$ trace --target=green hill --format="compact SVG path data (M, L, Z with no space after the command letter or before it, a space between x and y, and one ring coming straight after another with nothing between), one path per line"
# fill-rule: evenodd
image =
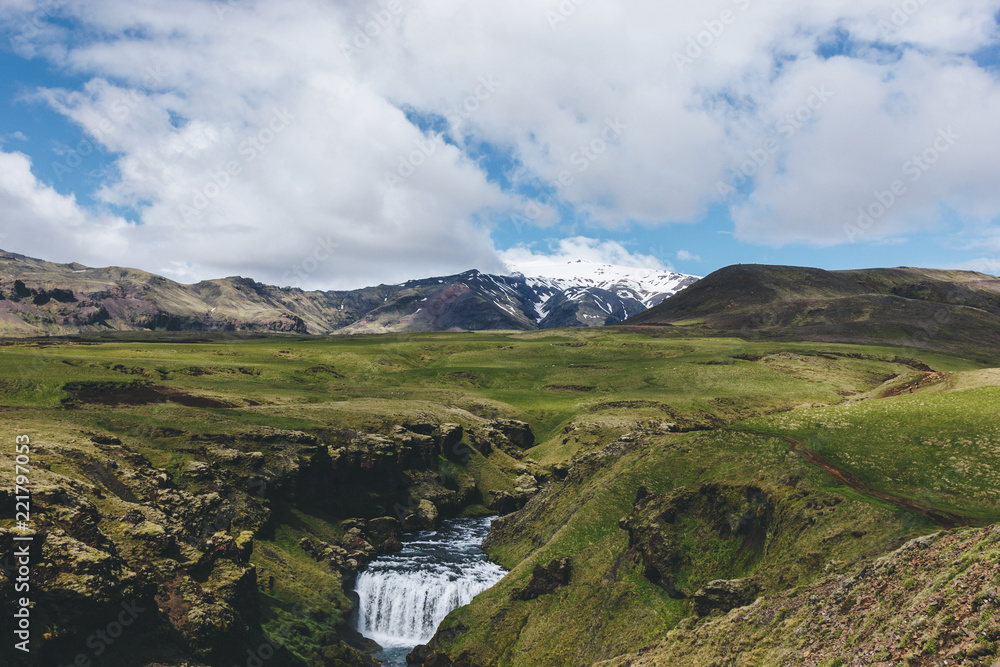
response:
M994 360L1000 339L1000 279L982 273L909 268L827 271L810 268L760 265L734 265L719 270L658 305L625 321L624 325L684 327L700 335L738 335L753 339L806 340L835 342L880 343L940 350Z

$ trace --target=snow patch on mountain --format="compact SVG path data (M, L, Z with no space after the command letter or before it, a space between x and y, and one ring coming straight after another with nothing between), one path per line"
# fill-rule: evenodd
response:
M545 302L555 294L575 288L596 288L613 292L622 298L635 298L648 308L653 306L687 286L697 281L698 277L687 275L664 269L628 267L581 260L559 262L532 260L519 263L509 263L508 268L513 274L522 276L542 301L539 307L544 307ZM576 299L582 298L582 293L576 293Z

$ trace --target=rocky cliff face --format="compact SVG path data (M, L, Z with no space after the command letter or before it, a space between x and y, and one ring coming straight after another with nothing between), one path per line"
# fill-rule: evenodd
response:
M265 642L260 625L256 571L248 562L253 549L254 527L261 527L268 516L263 506L247 515L237 511L237 506L255 503L211 474L207 464L191 467L190 474L204 490L181 489L165 470L159 469L119 440L97 437L60 452L44 450L39 457L47 467L36 469L32 498L33 569L31 594L35 627L61 629L32 641L34 664L61 664L83 653L89 661L104 652L80 640L93 631L116 621L126 604L143 636L154 630L157 641L202 664L217 664L239 658L230 648ZM5 618L12 617L13 584L9 578L2 581ZM142 652L136 632L118 650ZM6 491L0 491L0 505L13 509L13 497ZM0 542L10 543L15 535L10 530L0 532ZM8 654L9 664L20 664L17 654ZM244 517L235 526L232 517Z
M31 600L34 627L52 629L32 637L30 657L21 656L6 641L0 649L3 665L73 664L79 654L94 664L243 665L259 646L279 665L375 665L371 658L344 640L353 636L345 621L351 609L348 591L358 570L378 555L401 549L400 531L434 528L441 517L455 515L493 492L462 471L451 471L447 477L438 469L444 453L454 459L470 449L462 443L464 431L458 424L413 423L390 426L385 433L342 433L331 442L306 432L266 428L229 434L189 436L185 450L194 458L174 471L153 464L126 441L93 432L58 446L36 446L32 484ZM269 564L299 553L316 564L334 595L326 609L284 610L290 620L276 626L270 600L287 581L259 580L255 547ZM275 550L293 514L311 512L332 518L339 526L336 532L302 537L294 544ZM0 587L0 614L8 625L16 610L15 563L5 562ZM86 638L127 616L129 630L108 642ZM0 488L0 510L14 516L14 489ZM0 553L13 554L15 531L1 529ZM495 426L483 422L481 438L500 433ZM503 421L502 426L518 430L524 424ZM302 645L316 646L321 653L309 653Z

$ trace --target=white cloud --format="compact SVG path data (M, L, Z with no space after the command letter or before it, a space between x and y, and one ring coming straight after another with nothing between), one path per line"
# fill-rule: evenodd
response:
M651 269L661 269L670 268L654 256L630 251L617 241L606 241L580 236L549 241L546 249L538 249L523 244L499 253L505 264L512 270L529 275L553 275L551 267L562 267L568 264L580 262L592 264L606 264L623 267Z
M989 231L999 213L1000 80L966 55L997 41L998 0L914 4L920 9L898 17L883 0L665 2L646 0L582 3L431 0L366 1L260 0L235 3L182 0L157 4L107 0L68 4L59 9L81 23L72 30L46 19L44 1L16 0L0 8L0 20L17 39L16 50L88 79L78 90L39 90L39 98L86 130L91 140L117 156L115 175L104 180L95 197L108 205L136 207L140 225L82 208L35 180L24 183L13 209L50 220L41 228L99 237L122 252L117 258L185 280L242 272L270 282L341 288L477 268L501 270L488 221L523 212L525 202L498 187L467 149L484 141L511 151L523 168L514 181L543 181L595 228L698 220L745 164L753 175L749 193L729 198L737 238L748 243L833 245L886 239L938 226L942 208ZM416 129L399 108L446 116L458 146ZM933 147L940 129L960 137L913 181L906 162ZM858 208L870 211L895 180L906 186L883 213L859 227ZM631 261L630 252L576 241L565 249ZM51 239L25 232L16 250L43 255ZM848 55L820 58L818 45L838 40L849 44ZM111 253L77 240L88 252L66 258L95 263ZM24 162L5 158L6 178L25 179ZM679 69L675 56L687 53L692 60ZM833 93L817 103L816 89ZM551 224L551 207L538 221ZM700 39L702 52L685 51ZM723 10L733 19L719 27Z
M954 266L942 267L950 269L960 269L984 273L995 276L1000 276L1000 255L989 257L979 257L959 264Z
M77 204L74 198L61 195L52 188L39 183L32 173L30 159L22 153L0 151L0 209L3 213L4 249L21 252L26 250L46 259L52 258L70 261L75 257L84 256L109 258L125 256L129 249L125 240L133 226L120 218L109 215L94 215L84 212Z
M28 141L28 137L24 133L20 131L16 131L14 132L0 136L0 145L7 143L12 140L17 141L23 142Z
M351 75L346 59L328 44L337 42L344 17L319 3L259 3L255 12L240 6L220 19L211 3L181 2L166 8L100 1L76 10L81 18L111 35L143 26L146 38L91 42L66 52L57 64L80 72L98 74L78 90L40 90L37 97L85 129L89 142L117 155L118 178L105 181L95 195L108 205L137 207L142 224L101 228L123 251L115 258L186 281L240 272L269 282L317 287L355 287L471 268L502 270L487 229L475 221L476 212L517 201L501 193L461 151L417 130L393 104ZM51 257L54 250L40 233L27 238L16 250ZM104 219L65 199L66 215L99 229ZM89 248L71 259L92 263L107 261L108 252ZM59 155L57 176L77 168L79 156ZM35 181L28 190L45 192L44 186Z
M694 261L696 262L701 261L701 257L690 252L682 249L677 251L676 256L679 261Z

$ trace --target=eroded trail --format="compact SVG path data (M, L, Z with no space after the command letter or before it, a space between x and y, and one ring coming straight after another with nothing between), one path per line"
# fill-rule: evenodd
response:
M796 453L809 463L820 468L832 477L850 488L903 509L919 513L929 518L942 528L947 529L970 524L968 519L959 515L933 508L921 502L876 489L855 474L837 467L818 453L804 447L806 441L797 439L787 434L740 430L742 432L767 437L780 438L789 444L789 450Z
M943 382L946 383L946 390L951 390L952 386L952 378L950 373L930 370L923 372L920 376L915 379L912 378L905 383L888 388L881 394L880 398L888 398L914 392L911 388L915 382L918 386L918 390L939 384Z

